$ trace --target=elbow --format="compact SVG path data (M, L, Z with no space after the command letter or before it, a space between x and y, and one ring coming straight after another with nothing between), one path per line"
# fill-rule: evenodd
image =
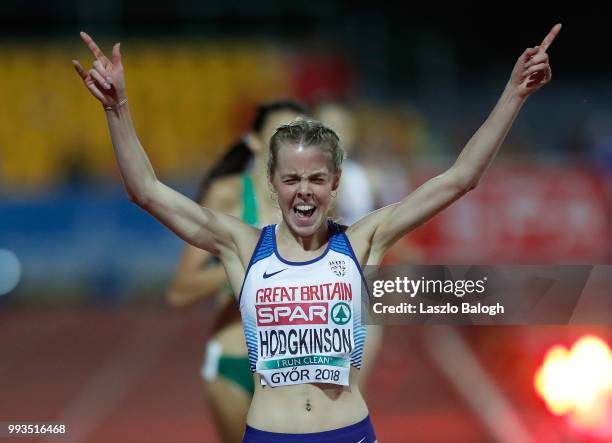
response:
M456 198L460 198L476 188L478 184L478 180L467 180L467 181L457 184L455 189L456 197Z
M141 182L126 183L126 190L129 200L138 205L146 209L151 205L155 195L157 181L154 179L148 179Z
M465 194L471 191L476 188L479 182L479 178L474 178L474 179L466 181L466 182L462 184L462 193Z
M141 207L146 209L149 205L151 201L151 200L145 192L131 191L133 190L128 189L127 192L129 200L135 204Z
M465 172L458 171L454 171L452 183L453 183L453 187L456 193L461 196L471 191L476 188L480 180L480 176L477 174Z

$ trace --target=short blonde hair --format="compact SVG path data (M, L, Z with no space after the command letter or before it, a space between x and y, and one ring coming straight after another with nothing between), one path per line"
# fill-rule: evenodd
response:
M287 124L280 126L271 137L267 171L269 179L271 180L276 170L278 154L280 147L284 145L291 144L301 145L305 147L316 147L330 153L332 160L331 168L333 173L340 171L342 162L345 156L344 150L339 146L339 137L333 130L317 120L303 118L299 118Z

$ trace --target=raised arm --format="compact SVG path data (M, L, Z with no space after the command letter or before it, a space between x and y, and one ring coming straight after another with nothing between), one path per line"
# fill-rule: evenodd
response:
M119 42L113 46L111 59L107 58L90 36L81 32L81 37L95 57L92 68L86 72L78 61L73 60L73 64L77 72L92 95L100 101L104 108L114 150L125 187L130 199L154 216L188 243L220 256L225 252L238 252L238 245L244 243L244 236L253 237L252 229L239 220L208 208L203 208L193 201L165 185L158 180L133 126L127 101L124 70L122 65Z
M361 259L367 258L369 263L376 263L394 242L438 213L476 186L495 156L526 99L534 92L550 81L551 72L546 51L560 30L562 25L558 24L553 27L540 46L526 49L516 62L508 82L499 100L487 119L471 138L461 152L454 165L442 174L429 180L401 201L371 214L349 229L362 253Z

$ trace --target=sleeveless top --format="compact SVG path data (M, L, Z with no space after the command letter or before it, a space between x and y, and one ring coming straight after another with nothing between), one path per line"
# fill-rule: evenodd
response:
M348 386L350 366L360 368L366 329L361 317L361 303L363 274L346 235L336 223L329 221L329 239L326 251L318 258L303 262L292 262L284 259L278 252L276 242L276 225L269 225L264 228L249 264L242 287L239 301L251 371L261 374L261 385L278 386L308 383L330 383Z

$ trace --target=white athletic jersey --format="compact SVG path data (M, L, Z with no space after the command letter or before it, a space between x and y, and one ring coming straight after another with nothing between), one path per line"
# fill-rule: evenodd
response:
M276 247L275 224L264 228L247 270L240 296L240 307L251 370L260 374L262 385L279 386L306 383L330 383L348 386L350 366L360 368L366 330L361 314L362 272L347 237L336 223L329 221L330 237L326 251L318 258L304 262L290 262L281 257Z

